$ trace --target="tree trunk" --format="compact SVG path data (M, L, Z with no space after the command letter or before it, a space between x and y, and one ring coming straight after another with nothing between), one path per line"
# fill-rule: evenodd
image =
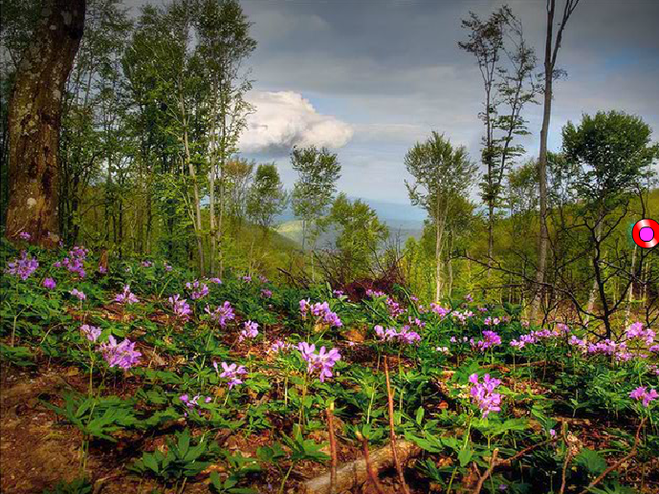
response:
M545 276L548 238L547 219L547 149L548 133L551 117L551 112L553 85L553 73L554 69L552 61L553 27L555 7L555 0L549 0L547 15L544 72L544 105L543 118L540 139L540 146L538 162L539 197L540 215L540 226L538 240L538 260L536 274L536 281L537 285L531 311L531 321L535 320L545 292L544 286Z
M625 316L625 321L624 326L627 327L629 322L630 314L633 301L634 293L633 295L634 287L634 283L633 278L628 288L627 306ZM636 259L638 246L635 245L632 255L631 264L631 268L630 273L634 274L636 263Z
M15 240L21 232L29 232L33 243L46 247L52 247L58 244L58 171L57 158L64 88L83 34L85 13L85 0L47 0L44 5L41 18L33 36L33 40L26 52L18 69L8 116L9 146L9 201L7 214L6 237Z

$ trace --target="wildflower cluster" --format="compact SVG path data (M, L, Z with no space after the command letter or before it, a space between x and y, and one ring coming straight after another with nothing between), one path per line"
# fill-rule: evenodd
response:
M482 332L483 340L478 340L470 339L470 343L471 347L480 351L484 351L487 349L501 344L501 338L495 331L486 330Z
M224 378L228 380L228 386L230 390L235 386L243 383L242 379L239 377L247 374L247 371L244 366L235 364L236 363L228 364L222 361L221 365L223 372L219 374L221 378ZM214 362L213 365L216 371L219 372L218 366L216 362Z
M315 345L304 342L300 342L297 347L302 357L308 364L307 373L312 374L319 371L319 378L321 382L324 382L326 378L332 377L332 369L341 356L337 348L333 348L328 352L323 345L320 349L318 353L315 353Z
M55 289L57 285L54 279L49 277L48 277L43 280L42 285L49 290L51 290Z
M431 303L431 311L437 314L440 318L440 319L444 319L451 311L450 309L442 307L442 306L436 303Z
M290 350L293 346L292 344L285 342L281 340L276 340L275 342L271 344L270 348L268 349L268 353L272 353L277 354L281 352Z
M198 300L204 297L209 294L209 289L207 285L198 281L199 280L194 280L194 282L190 282L186 283L186 288L191 292L190 296L192 300Z
M135 350L135 343L125 338L121 343L117 343L114 337L110 334L108 343L101 344L100 349L103 357L109 365L111 367L120 367L125 370L129 369L139 363L139 358L142 354L138 351Z
M648 391L646 387L638 387L631 392L629 396L635 400L642 401L642 405L647 408L653 400L659 398L659 393L653 388Z
M379 340L385 342L397 341L397 342L410 345L418 342L421 340L421 336L416 332L411 330L409 325L404 326L399 332L394 328L387 328L386 330L380 325L375 325L374 330Z
M521 335L518 339L514 339L510 342L510 346L520 349L524 348L525 346L535 344L542 340L560 337L570 332L569 326L562 324L557 324L553 331L546 329L535 331L531 331L530 333ZM576 338L573 334L572 339Z
M473 384L470 390L470 395L475 404L479 407L482 413L482 417L485 418L492 412L496 412L500 411L501 397L499 393L493 391L500 385L501 381L495 378L491 378L489 374L485 374L483 378L483 382L479 383L478 375L475 373L469 377L469 382Z
M228 321L235 319L235 313L229 302L225 301L223 305L217 307L215 310L211 311L209 306L206 306L205 311L207 313L210 315L210 319L218 324L223 328L225 327Z
M176 317L183 320L187 320L191 313L192 312L190 307L186 300L181 298L179 294L174 295L169 297L168 300L171 306Z
M252 339L257 337L259 333L258 329L259 325L256 322L248 321L244 323L244 328L241 332L239 338L239 343L247 339Z
M86 294L83 292L75 288L69 292L69 293L76 298L81 301L86 300Z
M302 299L299 303L301 315L305 318L308 312L319 321L317 322L323 322L331 326L338 327L342 327L342 322L335 312L332 312L328 302L310 304L310 301Z
M124 285L123 290L121 293L116 294L114 300L121 304L131 304L138 303L139 299L131 292L129 285Z
M385 302L390 315L393 319L397 319L400 316L407 311L401 307L399 303L392 299L393 298L388 297Z
M85 335L90 342L96 342L99 337L100 337L101 333L101 329L95 326L85 324L80 327L80 331Z
M194 410L198 404L198 401L201 396L196 394L191 400L187 394L184 394L179 397L180 401L184 403L184 404L188 409L190 411ZM204 401L206 403L210 403L213 399L210 397L206 397ZM186 417L188 416L188 412L185 412L184 415Z
M474 317L474 312L465 310L464 312L456 311L452 312L452 316L461 324L466 326L468 319Z
M84 278L86 274L84 267L84 262L90 251L84 247L76 246L69 252L69 256L60 261L55 262L53 266L57 268L64 267L71 273L76 273L80 278Z
M30 256L29 258L26 251L22 251L20 257L9 262L5 271L7 274L21 278L23 281L27 280L34 271L39 267L39 263L37 259Z

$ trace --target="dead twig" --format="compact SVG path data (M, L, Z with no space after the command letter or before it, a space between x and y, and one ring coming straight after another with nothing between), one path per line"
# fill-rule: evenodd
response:
M492 454L489 467L484 474L480 477L478 482L473 492L475 494L479 494L485 481L490 477L495 467L497 466L498 448L495 448Z
M617 469L624 463L633 457L637 454L637 449L640 442L640 437L641 431L647 419L645 416L641 421L637 429L634 443L629 453L625 456L609 467L605 470L597 477L585 488L578 494L584 494L588 493L591 489L605 478L608 474Z
M400 484L404 494L410 494L409 490L404 478L404 474L400 463L396 449L396 442L394 418L394 414L393 393L391 389L388 366L388 361L387 356L384 356L384 365L386 385L388 401L390 436L390 445L392 449L392 453Z
M330 442L331 464L330 494L336 494L336 480L338 461L336 440L334 430L334 417L333 413L334 407L333 401L326 410L326 414L328 423L328 429Z
M371 462L369 452L368 441L359 431L356 434L357 439L361 441L362 445L362 451L366 467L366 470L369 478L375 487L378 494L384 494L382 486L380 483L377 475L374 471Z

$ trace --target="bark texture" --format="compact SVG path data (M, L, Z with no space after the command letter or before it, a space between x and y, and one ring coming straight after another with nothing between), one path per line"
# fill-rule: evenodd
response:
M39 22L34 32L33 40L23 57L18 69L8 114L9 146L9 200L7 214L6 237L15 240L22 231L30 234L32 242L45 247L52 247L58 243L58 166L57 161L63 94L83 33L85 12L85 0L45 0Z

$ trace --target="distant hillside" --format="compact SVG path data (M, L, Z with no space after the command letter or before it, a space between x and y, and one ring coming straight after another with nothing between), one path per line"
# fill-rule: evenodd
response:
M377 212L379 219L389 227L391 239L398 237L402 245L410 237L420 238L426 213L420 209L407 204L392 203L361 198L365 202ZM279 234L299 244L302 240L302 222L296 219L290 207L276 219L279 224L275 229ZM322 248L333 244L336 237L336 231L329 231L321 235L317 245ZM350 196L351 200L358 199Z

